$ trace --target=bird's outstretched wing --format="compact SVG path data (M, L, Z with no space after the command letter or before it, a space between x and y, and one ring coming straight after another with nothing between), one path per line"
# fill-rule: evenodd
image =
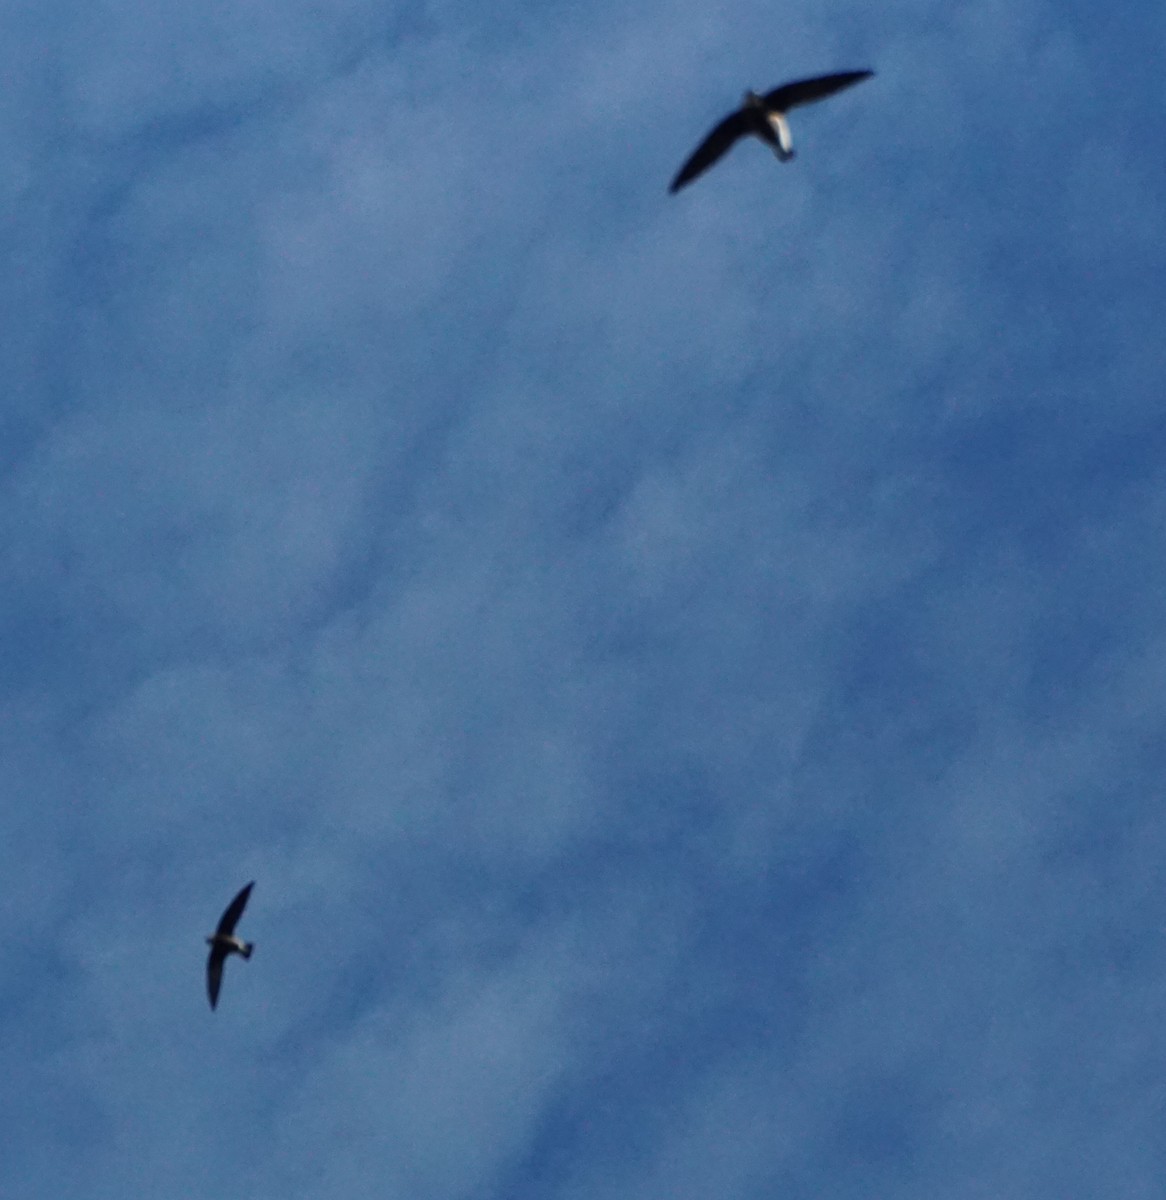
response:
M785 84L765 94L763 98L766 107L772 111L786 112L795 107L824 98L872 76L874 72L870 70L861 70L830 74Z
M728 151L738 139L751 131L750 114L739 109L724 119L712 129L680 169L669 188L669 193L674 193L704 172Z
M211 1009L215 1009L222 981L223 969L226 953L222 948L216 945L212 947L207 960L207 988Z
M229 936L233 934L235 926L243 912L248 901L250 893L254 885L254 881L251 881L236 895L222 915L216 933Z

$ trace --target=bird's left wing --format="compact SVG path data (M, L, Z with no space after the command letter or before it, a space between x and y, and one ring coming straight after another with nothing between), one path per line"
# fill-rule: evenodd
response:
M749 117L745 112L737 110L714 127L680 169L669 188L670 193L674 193L705 171L727 152L737 139L750 131Z
M215 1009L221 985L224 963L226 955L219 946L213 946L207 959L207 988L211 1009Z

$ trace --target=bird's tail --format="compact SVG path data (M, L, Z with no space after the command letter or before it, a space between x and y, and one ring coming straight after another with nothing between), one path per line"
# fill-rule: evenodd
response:
M242 956L245 960L251 957L254 947L254 943L244 943L243 949L241 951Z

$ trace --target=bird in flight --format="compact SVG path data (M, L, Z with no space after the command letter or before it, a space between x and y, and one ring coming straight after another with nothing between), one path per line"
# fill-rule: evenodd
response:
M872 76L871 69L831 74L789 83L763 94L747 91L741 107L715 126L680 169L668 190L673 194L704 172L726 153L739 138L752 134L770 146L781 161L788 161L795 157L787 114L793 108L822 99Z
M254 884L253 880L242 888L225 910L214 934L207 937L206 941L211 947L207 962L207 986L211 1009L215 1009L221 985L224 962L230 954L236 953L249 960L253 950L253 944L243 941L234 934L235 927L245 908Z

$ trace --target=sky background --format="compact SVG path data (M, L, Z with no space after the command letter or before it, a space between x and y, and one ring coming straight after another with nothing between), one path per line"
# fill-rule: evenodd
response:
M802 1200L1052 1200L1161 1196L1166 1167L1166 286L1162 4L995 2L494 3L332 1L2 0L0 54L0 765L0 1191L7 1200ZM795 163L746 143L676 198L665 193L677 166L746 88L870 66L878 77L794 117ZM217 1013L205 999L203 938L247 879L257 885L239 931L258 945L250 963L229 962Z

